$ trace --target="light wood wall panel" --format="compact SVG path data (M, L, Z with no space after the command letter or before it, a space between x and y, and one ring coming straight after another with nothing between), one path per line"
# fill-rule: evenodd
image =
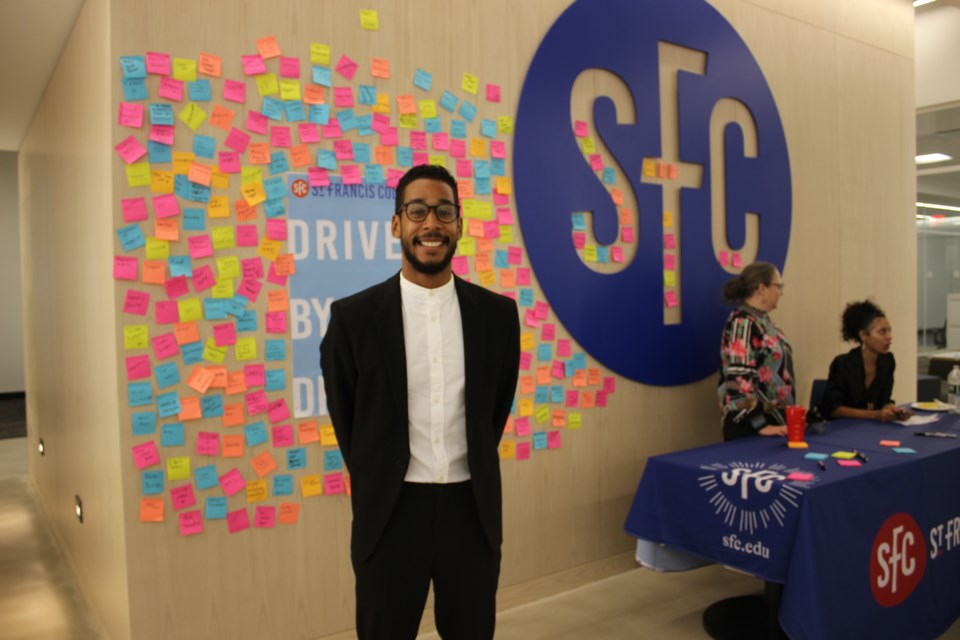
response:
M415 68L431 71L435 87L458 89L463 71L502 85L504 103L496 108L478 99L479 117L514 113L526 69L542 36L568 4L565 0L453 2L419 0L224 2L217 0L127 0L106 5L106 0L89 0L75 38L83 51L63 60L54 88L76 77L85 78L82 119L60 94L48 92L27 143L22 188L26 224L28 331L28 385L32 423L68 441L100 466L94 471L65 457L47 459L33 469L52 511L60 512L57 490L77 478L105 493L113 528L98 530L99 516L79 531L68 517L59 517L56 526L75 555L99 552L103 544L82 535L94 529L119 550L92 569L84 584L113 637L162 638L316 638L350 629L353 623L353 580L348 558L350 510L346 498L326 497L304 501L299 526L231 534L210 528L201 536L179 537L172 511L163 525L139 524L140 475L130 461L130 413L116 372L122 358L122 318L113 291L108 259L118 250L112 228L120 223L119 199L133 195L110 148L130 132L111 124L121 95L118 56L160 51L192 59L204 50L224 57L224 77L240 78L239 55L255 52L254 39L275 34L285 54L308 60L310 42L331 44L334 59L344 52L365 66L372 56L390 58L392 80L376 84L392 96L409 91ZM712 3L735 27L760 63L780 110L791 156L794 200L793 235L785 272L788 291L774 317L794 342L801 399L805 402L811 379L824 376L831 357L841 350L837 319L846 301L872 294L888 311L898 337L898 399L910 399L914 372L915 240L911 202L913 197L912 14L906 1L851 0L841 10L833 0L717 0ZM678 388L646 387L619 378L607 409L585 411L583 429L565 432L563 447L524 462L504 461L505 544L501 584L504 594L522 593L525 586L630 551L633 541L621 531L626 512L648 456L720 440L714 377ZM73 285L81 276L95 296L77 324L51 318L79 303ZM359 30L358 8L379 10L382 30L373 34ZM52 257L42 251L53 228L63 251ZM81 229L72 215L81 201L92 223ZM609 83L586 83L582 91L608 92ZM319 452L310 452L309 468L319 469ZM79 56L88 61L81 70L69 65ZM576 95L573 104L590 104L589 95ZM80 332L97 338L77 345ZM63 180L46 182L52 168ZM66 239L85 240L68 248Z

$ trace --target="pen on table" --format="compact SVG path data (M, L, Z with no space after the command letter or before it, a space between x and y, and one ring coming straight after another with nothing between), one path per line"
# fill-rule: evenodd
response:
M820 468L825 471L827 470L827 467L824 461L822 460L818 460L817 463Z
M915 435L925 436L929 437L950 438L955 438L959 437L956 434L943 432L930 432L924 431L922 432L915 432Z
M861 452L855 450L855 456L860 459L863 463L865 463L869 462L869 460L866 455Z

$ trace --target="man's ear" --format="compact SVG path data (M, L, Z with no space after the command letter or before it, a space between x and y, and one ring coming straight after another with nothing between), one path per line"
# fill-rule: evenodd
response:
M394 214L392 218L391 224L392 228L392 236L395 238L400 238L400 220L398 215Z

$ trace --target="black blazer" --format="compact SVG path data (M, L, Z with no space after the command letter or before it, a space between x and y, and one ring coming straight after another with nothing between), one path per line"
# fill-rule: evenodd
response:
M867 409L869 404L874 409L881 409L892 402L892 392L894 384L895 359L892 353L880 353L877 358L875 378L869 388L865 387L865 370L861 348L855 347L845 354L838 355L831 363L826 389L820 404L820 410L823 417L829 418L836 409L842 406L859 409Z
M351 477L353 516L351 554L354 565L362 563L373 553L399 496L410 458L409 445L406 366L399 273L384 282L333 303L328 327L319 349L327 404L339 445ZM484 531L493 551L498 554L502 539L502 502L498 446L513 402L519 370L519 322L515 301L454 277L463 330L465 370L465 398L467 457L474 496Z

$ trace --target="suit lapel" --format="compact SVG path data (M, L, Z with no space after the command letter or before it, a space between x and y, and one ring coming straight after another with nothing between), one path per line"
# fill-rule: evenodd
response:
M379 329L377 337L379 341L387 370L394 402L398 409L398 414L404 416L408 415L405 351L399 273L391 279L385 282L379 307L376 311L376 323Z
M460 309L463 334L465 378L465 407L468 427L470 423L470 415L476 415L472 408L477 406L482 396L484 359L485 355L484 324L482 309L474 293L465 282L455 276L455 283L458 302Z

